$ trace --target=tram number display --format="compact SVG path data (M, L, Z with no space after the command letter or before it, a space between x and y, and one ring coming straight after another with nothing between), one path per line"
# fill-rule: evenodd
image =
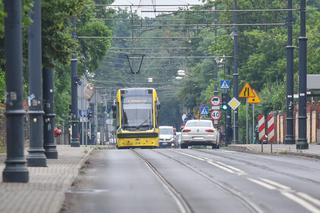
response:
M222 115L221 111L219 110L212 110L211 112L211 116L212 120L220 120Z

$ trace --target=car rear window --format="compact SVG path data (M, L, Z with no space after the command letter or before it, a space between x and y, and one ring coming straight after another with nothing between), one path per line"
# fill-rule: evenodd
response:
M186 123L186 127L212 127L212 125L211 121L206 121L202 120L204 121L198 120L200 121L189 121Z
M173 128L160 128L160 134L173 134Z

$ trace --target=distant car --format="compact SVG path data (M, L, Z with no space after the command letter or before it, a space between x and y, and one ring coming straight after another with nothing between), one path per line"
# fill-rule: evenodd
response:
M159 137L159 147L173 147L171 148L177 147L176 141L176 137L175 130L172 126L160 126L159 129L160 130Z
M188 146L199 145L211 146L213 148L219 148L219 142L218 138L219 134L217 130L213 126L212 122L209 120L189 120L184 127L181 134L181 145L180 145L182 149L188 148Z

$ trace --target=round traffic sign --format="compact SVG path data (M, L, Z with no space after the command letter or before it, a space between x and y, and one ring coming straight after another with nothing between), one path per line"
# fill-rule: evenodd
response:
M214 120L220 120L222 115L221 111L219 110L212 110L211 113L211 118Z
M210 100L211 104L214 106L219 106L221 103L221 97L219 96L212 96Z

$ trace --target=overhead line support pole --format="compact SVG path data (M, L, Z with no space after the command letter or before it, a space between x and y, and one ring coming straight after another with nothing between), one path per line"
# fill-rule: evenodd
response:
M72 54L71 65L71 121L72 129L71 144L70 142L71 147L80 147L80 143L79 138L80 137L79 132L79 126L78 105L78 93L77 88L78 84L77 67L77 58L76 49L74 49L74 53ZM74 17L72 18L73 28L74 28L72 34L73 39L77 39L76 30L76 18Z
M293 17L292 10L292 0L288 0L288 16L287 25L288 29L287 31L288 35L287 48L286 46L287 54L287 81L286 90L287 88L286 107L287 112L286 121L286 130L285 143L288 144L293 144L295 143L294 138L293 111L294 107L293 98L294 73L293 69L294 59L294 48L292 44Z
M34 4L31 13L31 17L33 21L29 28L29 50L28 54L29 62L29 103L30 137L30 147L28 151L29 153L27 160L28 166L45 167L47 166L47 162L45 154L44 143L44 122L43 117L44 113L43 108L43 88L42 83L43 79L42 72L42 59L41 36L41 0L34 0Z
M233 96L238 99L238 75L238 34L236 25L234 26L233 27L233 38L234 42L233 53L233 62L234 66L233 79ZM234 127L233 142L234 144L238 144L239 143L238 124L238 109L235 109L234 112L234 119L233 129ZM237 16L235 12L233 12L233 23L236 24L237 22ZM233 10L236 10L237 6L237 4L236 0L233 0Z
M298 135L298 139L296 144L296 148L299 149L308 149L309 146L307 141L306 126L306 119L307 121L306 110L307 100L306 93L307 83L306 79L307 73L307 47L306 24L306 0L300 0L300 25L299 48L299 114L298 118L299 122Z
M6 86L6 138L7 152L4 171L3 169L3 182L29 182L29 172L26 166L26 162L24 152L24 121L25 111L23 107L23 73L22 58L23 60L22 51L22 26L21 22L22 18L22 0L4 0L4 6L6 14L5 21L5 40L4 44L5 48L5 54L6 64L5 68Z

